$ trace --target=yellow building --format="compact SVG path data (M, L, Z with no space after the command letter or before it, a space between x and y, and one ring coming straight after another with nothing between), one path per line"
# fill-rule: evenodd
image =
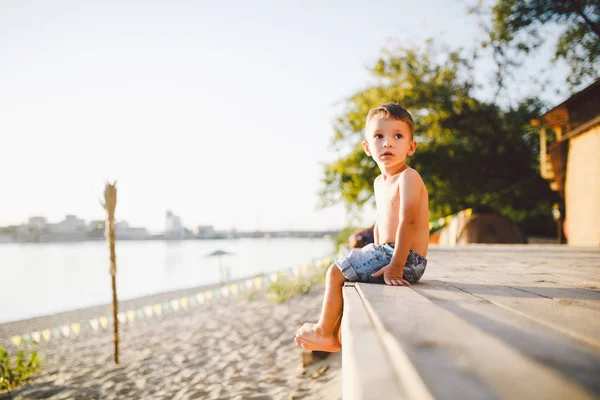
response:
M540 141L540 175L549 182L552 189L559 192L565 201L564 232L570 245L581 246L600 246L600 79L590 86L576 94L532 122L534 126L539 127Z

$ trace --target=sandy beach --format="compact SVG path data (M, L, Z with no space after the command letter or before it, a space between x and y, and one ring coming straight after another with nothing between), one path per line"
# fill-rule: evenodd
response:
M245 292L233 297L214 299L210 302L121 325L121 364L116 366L113 361L112 329L89 331L41 344L37 347L44 362L43 368L29 384L12 392L13 399L289 399L341 399L341 354L337 353L304 367L302 350L294 345L293 339L297 328L305 321L317 321L323 288L319 285L312 287L309 293L280 304L273 304L265 298L264 291L252 299ZM74 312L79 317L95 318L97 314L95 309L86 316L82 310ZM4 327L5 334L15 327L14 323ZM15 324L21 330L26 328L25 322ZM65 313L60 316L66 320L71 314ZM5 394L0 399L12 398Z

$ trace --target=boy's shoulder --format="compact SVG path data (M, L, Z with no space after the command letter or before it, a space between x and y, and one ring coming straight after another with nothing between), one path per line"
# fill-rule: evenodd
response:
M415 180L413 179L422 180L420 174L415 169L411 167L407 167L406 169L401 172L397 174L397 179L398 181L407 180Z
M424 182L420 174L414 169L409 167L399 175L398 180L398 184L401 186L424 186Z
M404 179L415 179L417 178L422 181L421 175L419 174L417 170L411 167L408 167L406 170L401 173L401 177L404 177Z
M397 174L394 181L401 183L408 181L414 181L423 182L420 174L414 168L408 167L403 171ZM374 179L374 184L376 184L385 179L383 174L380 174Z

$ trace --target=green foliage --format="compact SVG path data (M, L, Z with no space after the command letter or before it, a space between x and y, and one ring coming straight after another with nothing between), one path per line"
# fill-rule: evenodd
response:
M579 0L575 1L555 0L497 0L489 10L481 4L471 10L483 16L489 13L491 21L488 30L489 37L481 44L493 47L496 60L505 63L514 63L516 54L529 54L545 42L543 27L557 30L561 33L555 47L554 60L564 59L571 68L571 73L567 80L571 86L577 86L586 78L597 79L600 75L600 2L596 0ZM508 55L514 50L513 56Z
M4 348L0 347L0 392L5 391L10 391L21 385L27 383L31 378L31 376L41 368L41 361L38 355L37 351L33 351L29 357L26 356L23 350L18 351L14 364L11 364L10 356L5 350Z
M327 269L330 267L325 264L320 267L315 268L309 276L302 276L294 278L280 277L277 282L271 283L267 290L269 300L275 303L282 303L290 299L308 292L313 285L325 283Z
M417 153L409 160L409 164L421 173L430 194L430 219L436 219L473 206L488 205L518 222L524 222L530 213L550 215L551 204L556 198L538 172L539 135L528 124L541 113L541 104L534 99L526 99L516 107L504 111L496 104L479 101L473 96L472 63L457 52L443 52L435 48L432 42L428 42L426 47L421 49L404 48L386 49L370 70L376 82L347 99L345 109L335 122L333 144L340 152L340 158L325 166L321 198L323 207L343 201L349 211L355 211L367 204L373 204L373 181L380 172L375 162L363 152L361 145L366 115L370 109L382 103L398 102L410 110L415 121L415 138L418 142Z
M271 283L267 290L269 300L275 303L282 303L294 297L307 293L313 283L311 280L303 278L289 279L291 278L280 277L277 282Z
M310 279L313 284L324 284L326 280L326 274L328 269L330 265L324 264L319 268L316 268L313 273Z
M431 42L424 50L406 49L384 50L382 56L370 70L377 82L347 99L347 104L343 114L337 118L334 128L335 133L333 144L344 156L325 166L324 184L320 193L322 200L321 206L328 206L342 201L350 211L355 211L372 200L372 185L375 178L380 173L375 162L365 154L361 146L366 115L370 109L382 103L394 101L400 103L411 111L416 119L416 134L421 141L449 142L451 133L442 126L443 119L448 117L449 112L453 114L466 104L464 100L472 85L468 80L459 81L458 75L466 71L467 63L456 53L442 54L443 60L440 60Z
M350 237L356 230L358 228L351 226L346 226L333 238L334 242L335 250L339 249L340 245L347 245Z
M246 292L245 296L246 300L250 302L255 300L259 298L261 293L260 292L259 290L251 290L247 292Z

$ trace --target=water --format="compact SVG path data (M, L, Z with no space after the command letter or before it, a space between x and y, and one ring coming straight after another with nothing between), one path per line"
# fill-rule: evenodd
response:
M206 258L207 255L218 248L235 254L221 257L222 264L230 268L232 280L262 273L267 273L306 264L330 254L334 250L331 239L309 239L283 238L279 239L248 239L193 241L123 241L117 243L117 284L119 298L124 300L157 293L219 282L218 257ZM95 242L28 244L0 244L0 323L56 313L111 302L111 284L109 272L109 255L107 243L101 241Z

